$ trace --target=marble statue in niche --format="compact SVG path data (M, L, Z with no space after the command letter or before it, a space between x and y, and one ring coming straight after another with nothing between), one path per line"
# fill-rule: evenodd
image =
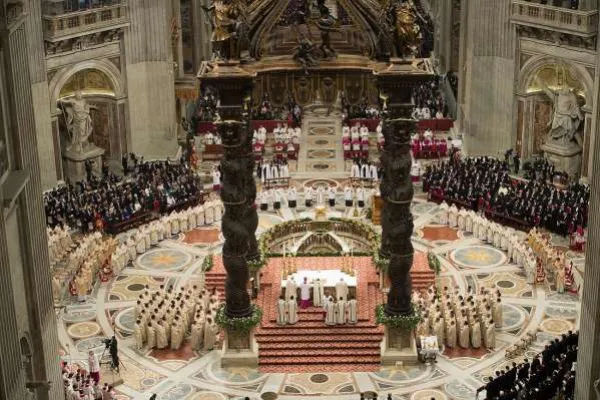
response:
M553 104L553 114L549 126L548 141L553 141L558 142L564 145L568 145L574 141L581 147L583 146L583 140L578 132L578 128L583 120L583 116L577 101L577 97L572 88L565 85L557 90L552 90L547 86L536 76L535 78L536 82L545 94L549 97Z
M92 133L93 129L93 123L90 111L97 108L91 105L84 99L81 91L77 91L74 98L64 99L60 100L61 107L64 107L66 114L66 123L68 131L70 135L70 140L67 146L67 151L78 153L82 153L88 148L90 144L88 140Z

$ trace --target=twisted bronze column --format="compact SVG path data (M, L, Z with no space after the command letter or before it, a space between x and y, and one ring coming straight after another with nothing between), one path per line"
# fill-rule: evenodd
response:
M415 121L408 119L386 119L383 123L383 131L385 142L381 157L381 161L384 169L384 175L380 185L380 189L383 206L381 215L382 235L380 254L389 260L388 274L391 285L385 310L388 315L408 315L412 313L411 300L411 281L410 270L412 265L414 250L411 241L411 237L413 230L413 220L410 208L414 192L412 183L410 179L410 170L412 162L410 151L410 134L415 128Z
M251 249L251 244L256 248L255 232L258 222L255 209L253 216L249 209L253 205L256 192L255 182L252 177L254 161L248 161L248 143L250 135L246 123L237 121L224 121L216 124L217 132L221 137L224 150L224 155L221 161L222 179L221 197L225 210L222 220L222 230L225 240L223 247L223 263L227 273L227 278L225 291L226 303L226 314L230 317L242 317L249 316L252 312L250 299L247 288L249 280L248 256Z

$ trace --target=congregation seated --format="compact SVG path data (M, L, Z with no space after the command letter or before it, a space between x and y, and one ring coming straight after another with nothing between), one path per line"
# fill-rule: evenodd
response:
M202 350L209 351L215 347L220 331L215 319L218 310L221 305L219 292L215 288L211 291L193 284L189 284L176 290L172 287L166 288L163 284L156 290L151 290L147 284L144 291L139 296L134 310L135 320L133 335L137 349L167 349L176 350L180 349L186 337L191 333L191 345L193 350L198 351Z
M85 233L112 224L117 224L135 217L141 213L151 211L164 213L173 205L199 198L200 191L196 175L187 162L173 163L167 161L140 162L127 180L116 183L110 180L105 180L90 190L79 185L68 184L51 190L44 195L45 212L48 226L52 227L65 224L71 228Z
M411 148L414 159L425 158L438 158L447 156L448 148L448 142L444 139L434 138L433 133L429 128L423 134L416 133L411 136Z
M428 83L424 83L417 86L413 89L413 98L415 105L411 117L418 120L427 120L437 118L444 118L446 106L443 96L439 89L438 82L438 77L437 78Z
M344 154L344 159L346 160L358 158L368 159L369 155L369 129L365 126L358 123L353 126L344 125L342 129L342 143Z
M459 159L428 166L423 176L423 190L428 192L431 199L449 199L463 203L465 207L484 212L490 217L520 221L521 225L544 227L552 232L565 236L575 231L577 227L586 228L590 190L588 185L576 183L571 184L564 190L558 189L554 185L533 180L527 181L512 179L509 175L508 163L489 157L470 157L465 159Z
M568 400L574 400L576 365L579 332L568 331L545 346L544 350L529 361L528 357L518 364L513 361L512 366L507 365L503 370L496 371L494 376L488 377L487 384L477 390L477 394L485 390L487 400L513 400L517 399L530 400L541 400L558 398Z

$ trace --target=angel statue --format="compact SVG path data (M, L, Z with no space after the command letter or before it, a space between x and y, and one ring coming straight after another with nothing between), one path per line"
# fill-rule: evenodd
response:
M314 45L309 39L305 38L300 41L300 45L296 47L293 57L295 61L299 62L302 66L306 75L309 75L308 67L318 66L318 62L313 55L315 49Z
M581 148L582 146L582 138L577 132L583 118L576 96L572 88L564 85L557 90L553 90L548 87L536 76L534 79L537 84L553 103L553 115L551 120L548 125L550 128L548 135L549 140L558 141L565 145L571 143L574 139Z
M384 14L381 19L382 27L380 34L383 47L391 46L391 52L393 57L416 57L419 51L421 35L420 27L417 21L418 19L424 21L424 19L416 10L411 0L401 2L397 0L387 0L383 2Z
M90 144L88 141L93 129L92 120L90 111L97 108L88 104L82 95L82 91L77 91L74 98L60 100L61 106L65 106L66 114L66 123L68 131L70 134L70 142L67 147L67 151L72 151L78 153L82 153Z
M212 42L215 55L219 58L227 60L232 59L237 59L239 55L236 51L235 35L236 21L233 11L234 7L223 0L213 0L210 7L201 7L211 16L212 34Z

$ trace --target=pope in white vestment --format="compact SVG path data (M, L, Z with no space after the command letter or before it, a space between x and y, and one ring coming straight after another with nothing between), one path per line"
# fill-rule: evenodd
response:
M285 288L285 300L288 301L290 300L292 296L295 298L297 297L297 285L293 277L291 277L287 280Z
M344 302L347 300L348 292L348 287L347 283L343 280L343 276L338 283L337 282L335 287L336 293L336 299L340 299L341 298Z

